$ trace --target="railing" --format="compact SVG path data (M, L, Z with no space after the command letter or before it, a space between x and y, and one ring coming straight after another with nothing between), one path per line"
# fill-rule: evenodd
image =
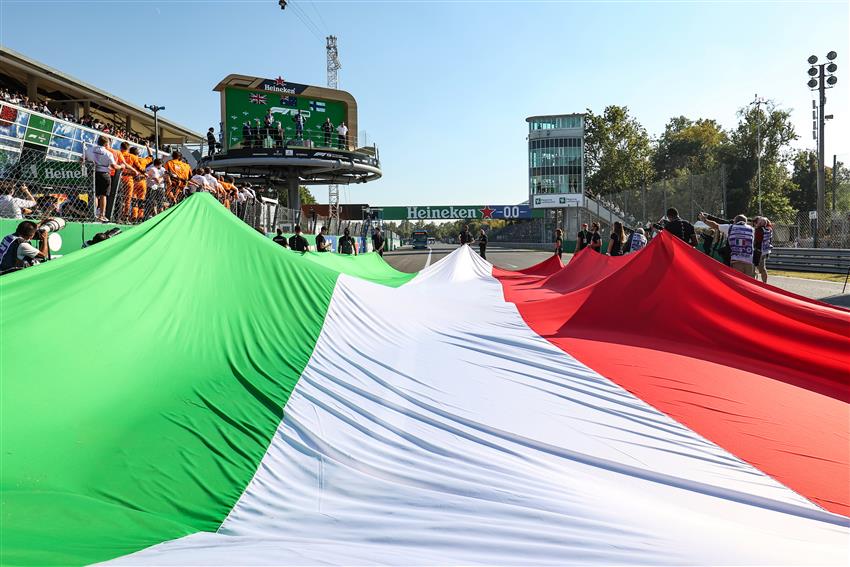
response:
M333 129L328 132L321 130L307 128L300 130L293 125L281 126L280 128L261 125L248 129L234 130L228 134L228 151L234 149L263 148L267 149L289 147L325 148L348 151L356 151L371 153L377 157L377 145L368 145L368 135L364 132L357 134L349 132L344 135Z

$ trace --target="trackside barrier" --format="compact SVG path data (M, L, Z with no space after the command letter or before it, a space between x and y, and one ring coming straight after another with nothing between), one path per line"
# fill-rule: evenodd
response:
M841 274L846 274L850 268L850 249L796 248L774 248L768 258L767 266L769 269L795 271Z

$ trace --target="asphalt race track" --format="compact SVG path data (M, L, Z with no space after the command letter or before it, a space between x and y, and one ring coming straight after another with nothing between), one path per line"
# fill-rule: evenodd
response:
M842 292L842 284L833 282L800 278L776 276L768 279L769 283L786 290L807 297L822 300L828 298L830 303L846 306L850 306L848 294L838 297ZM418 271L444 257L456 249L456 245L437 244L426 250L414 250L409 245L385 254L384 259L395 268L401 271L410 273ZM550 253L543 251L487 247L487 260L501 268L513 270L523 269L549 258ZM565 263L571 258L571 254L564 254L563 259ZM477 246L473 246L473 250L477 251Z

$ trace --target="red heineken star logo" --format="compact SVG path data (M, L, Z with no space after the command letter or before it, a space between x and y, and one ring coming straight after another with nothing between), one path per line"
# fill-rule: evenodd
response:
M480 213L481 212L484 219L492 219L492 214L496 211L493 209L489 208L489 206L485 205L484 209L480 209Z
M285 86L285 80L280 76L278 76L274 81L276 86L278 87L282 87Z

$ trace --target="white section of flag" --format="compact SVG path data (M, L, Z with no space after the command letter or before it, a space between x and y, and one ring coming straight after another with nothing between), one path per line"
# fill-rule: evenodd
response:
M490 275L490 266L464 247L397 290L341 275L314 353L286 407L285 416L253 480L217 534L198 534L153 547L116 561L125 564L417 564L843 564L847 558L848 529L830 514L651 407L542 339L527 327L513 305L504 301L501 284Z

